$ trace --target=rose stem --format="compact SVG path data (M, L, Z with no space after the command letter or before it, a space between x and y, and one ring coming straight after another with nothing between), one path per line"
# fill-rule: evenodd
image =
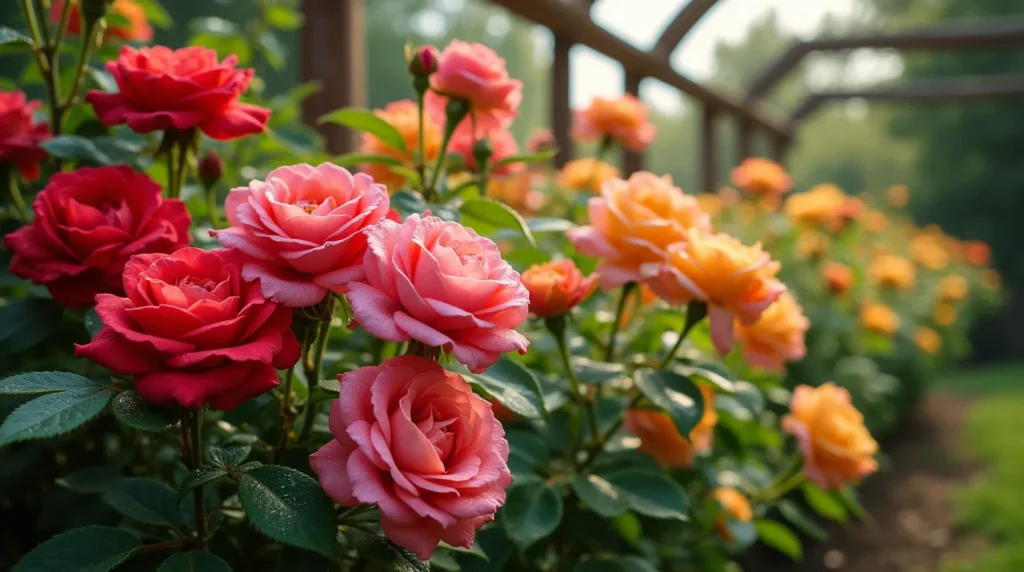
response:
M198 469L202 464L202 444L201 437L202 409L194 410L183 408L181 414L182 452L184 462L190 471ZM193 492L197 538L200 548L206 550L207 524L206 520L205 507L203 500L203 487L196 487Z
M628 282L622 288L614 320L612 324L612 328L608 343L605 352L604 361L610 362L614 359L616 341L620 326L621 318L624 313L628 298L631 291L636 283Z
M672 361L689 333L707 314L707 308L706 304L701 302L692 301L687 305L686 320L675 344L659 365L657 369L665 369Z
M325 314L321 316L317 336L306 350L308 352L312 351L312 363L304 361L309 393L307 400L306 413L298 440L299 443L305 443L311 434L316 415L316 407L311 401L314 389L319 386L323 360L330 336L335 308L335 296L329 293L324 302L326 307Z
M555 340L564 370L571 385L572 399L585 410L592 439L598 439L601 435L598 425L598 420L595 402L582 393L582 386L572 366L566 341L565 326L566 317L562 315L546 319L545 324ZM575 463L575 450L573 460Z

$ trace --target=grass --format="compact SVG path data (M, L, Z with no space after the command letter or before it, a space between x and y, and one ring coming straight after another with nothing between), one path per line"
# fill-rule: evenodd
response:
M972 552L969 563L956 557L944 565L942 572L1024 572L1024 445L1020 442L1024 429L1024 364L968 371L949 376L936 384L935 390L974 395L981 397L969 412L962 435L963 448L968 457L981 463L984 468L983 476L955 492L954 504L957 527L969 535L983 538L983 550Z

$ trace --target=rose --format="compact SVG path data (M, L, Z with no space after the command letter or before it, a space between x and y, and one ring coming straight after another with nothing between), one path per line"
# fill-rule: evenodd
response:
M782 295L763 312L757 322L746 326L737 321L735 334L741 345L744 357L749 363L774 371L782 371L785 363L802 359L806 353L805 335L810 326L809 320L804 316L802 308L787 291Z
M707 231L710 227L709 218L700 211L697 200L673 185L670 176L658 177L648 172L638 172L630 176L628 180L609 179L602 188L600 196L590 198L588 202L589 225L570 230L568 235L576 249L585 254L603 259L598 269L601 289L608 290L629 282L640 282L645 279L639 270L643 264L663 261L668 245L687 239L687 229L696 228Z
M76 356L88 358L117 373L135 376L135 390L146 399L157 404L176 403L187 408L200 408L207 404L226 411L279 385L276 369L290 368L299 359L300 345L291 330L292 314L290 309L265 299L256 283L242 281L242 260L237 251L184 248L170 255L146 254L133 257L124 269L124 298L105 293L97 296L96 312L105 326L90 343L76 346Z
M440 53L437 70L431 77L432 90L426 93L426 105L430 113L440 121L446 116L445 109L449 97L454 97L467 101L470 107L469 117L461 123L465 131L472 137L474 128L476 133L503 130L509 127L517 115L522 98L522 82L509 77L504 59L498 56L495 51L481 44L454 40Z
M399 160L403 165L410 166L419 155L419 106L409 99L390 103L383 109L373 110L376 115L390 124L398 131L405 143L407 151L402 152L367 132L362 133L360 151L369 154L385 155ZM424 161L429 164L435 161L440 150L442 134L441 127L429 116L425 116L423 131ZM406 182L406 178L391 171L387 165L379 163L368 163L360 166L361 170L372 177L377 183L384 184L391 190L400 189Z
M904 290L908 290L914 286L916 274L913 262L901 256L889 254L882 254L875 258L870 267L869 273L873 282L886 287Z
M823 265L822 270L826 285L830 293L834 295L841 295L848 291L853 285L854 277L852 269L848 266L839 262L829 261Z
M574 137L583 141L602 139L610 139L635 152L643 152L650 144L656 135L656 127L649 121L647 108L637 97L630 94L625 94L615 99L596 97L586 109L574 111L572 133Z
M744 325L754 325L763 313L787 288L775 278L781 266L763 251L760 243L748 247L727 234L704 234L695 229L690 229L686 241L671 245L663 262L644 265L642 270L654 292L674 306L696 301L706 303L713 344L723 356L731 350L734 334L734 321L738 319Z
M109 12L117 15L123 23L113 20L108 21L106 35L128 41L147 42L152 41L153 31L147 20L145 9L134 0L114 0L109 8ZM81 33L81 16L77 0L72 0L73 4L68 20L67 35L77 35ZM49 19L55 24L59 22L64 8L64 0L57 0L53 3Z
M961 301L967 298L969 291L969 282L964 276L957 274L953 274L943 277L940 281L937 288L937 295L940 300L949 301Z
M991 249L989 245L982 241L969 240L964 242L964 259L970 264L977 266L984 266L989 263L991 256Z
M797 438L804 460L804 474L821 489L834 490L859 481L867 475L876 471L878 466L873 457L878 451L877 444L864 426L863 417L853 405L848 391L830 382L816 388L803 385L795 389L790 406L791 413L782 419L782 429Z
M715 532L728 543L734 542L734 538L728 527L727 518L742 522L750 522L753 518L753 510L743 493L733 488L725 487L718 487L712 490L714 499L722 508L725 514L715 520Z
M859 319L862 327L869 331L887 336L891 335L899 328L900 320L894 311L889 307L883 304L875 302L868 302L863 304L860 310Z
M923 327L918 327L915 331L914 337L916 346L922 351L928 354L935 354L941 349L942 343L942 338L940 334L931 328Z
M774 161L758 157L751 157L743 160L741 164L731 171L731 177L734 184L752 194L757 195L763 195L774 199L783 194L792 188L792 178L788 175L783 167Z
M161 46L135 48L123 46L116 61L108 62L106 67L119 87L117 94L91 90L86 97L101 121L108 125L127 123L132 130L141 133L170 129L183 130L197 128L209 137L220 140L228 140L263 132L271 110L239 102L239 97L247 88L253 76L253 70L235 70L238 57L232 54L219 63L216 51L207 48L195 46L174 50Z
M714 435L714 428L718 421L718 416L714 408L714 392L709 386L699 385L704 404L703 416L686 439L681 435L671 417L664 412L645 409L629 409L624 414L624 427L640 439L640 450L650 455L663 466L668 467L686 468L692 464L694 457L710 450Z
M786 201L784 208L785 214L795 224L807 227L823 227L832 229L836 227L846 203L847 197L837 186L830 184L822 184L814 187L809 191L792 195Z
M903 184L897 184L889 187L886 194L887 200L892 207L897 208L901 208L906 207L910 200L910 192L909 187Z
M495 243L456 223L428 215L411 215L401 224L386 219L369 230L367 251L364 259L365 279L349 283L348 295L356 321L372 335L390 341L414 340L452 352L455 358L477 373L483 372L504 353L516 350L525 354L530 342L515 330L527 317L529 296L516 271L502 259Z
M471 548L477 528L494 519L495 513L505 502L505 489L513 482L507 463L509 449L502 426L495 418L489 403L472 392L462 377L425 358L405 354L387 360L379 366L365 366L341 376L340 396L331 406L329 424L333 439L310 457L310 464L327 494L344 507L375 503L381 510L381 529L397 544L428 560L441 540L456 546Z
M523 284L529 292L529 311L536 316L544 318L566 314L573 308L592 294L597 285L597 275L593 274L586 278L571 259L565 259L532 266L523 273L521 279Z
M74 308L91 305L97 293L123 294L122 275L130 256L145 253L170 253L189 244L190 217L182 200L161 198L161 188L145 174L135 172L125 166L108 166L97 168L80 168L73 172L54 174L45 188L37 194L33 204L35 217L32 223L4 237L4 244L15 253L9 269L15 274L46 286L55 300L66 306Z
M34 122L33 113L43 105L39 100L27 101L24 92L20 91L7 92L0 90L0 165L10 164L17 168L26 180L35 180L39 175L40 171L38 163L47 159L47 152L40 147L40 143L49 138L49 128L45 122Z
M525 170L509 175L488 178L487 182L486 197L500 201L522 214L533 214L539 211L544 205L546 198L544 193L533 188L534 174Z
M249 186L231 190L225 202L225 209L231 228L211 232L223 246L238 248L244 255L243 276L245 280L259 279L264 296L292 307L316 305L331 291L344 292L349 281L363 278L362 257L366 251L366 230L387 217L398 218L390 209L386 188L364 174L355 174L329 163L314 167L304 164L279 168L268 173L264 181L252 181Z
M592 158L584 158L568 162L559 173L557 178L559 186L563 188L577 190L587 190L595 194L599 194L605 182L612 179L619 178L620 174L619 169L609 163Z
M492 152L489 161L489 170L489 174L506 175L524 170L524 163L510 163L493 168L495 164L504 159L516 155L519 151L518 144L511 132L504 130L486 132L485 137L490 144ZM468 132L456 131L449 146L448 152L462 157L467 169L474 172L478 171L479 167L473 153L474 137Z

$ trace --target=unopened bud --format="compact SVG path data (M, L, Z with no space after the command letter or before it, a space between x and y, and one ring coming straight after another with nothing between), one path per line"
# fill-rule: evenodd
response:
M476 141L473 146L472 151L473 157L480 172L484 172L493 153L493 148L491 143L488 138L483 138Z
M532 153L536 153L555 148L557 145L554 137L551 131L545 128L537 128L530 136L527 141L527 149Z
M438 53L435 47L428 45L424 45L416 49L409 61L409 70L411 74L417 77L427 77L434 73L438 68Z
M209 188L216 184L222 176L223 172L223 161L219 155L213 151L208 151L200 160L198 164L198 169L199 177L204 186Z

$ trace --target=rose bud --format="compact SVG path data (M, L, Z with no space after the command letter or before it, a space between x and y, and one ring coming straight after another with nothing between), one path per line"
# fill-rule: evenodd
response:
M541 318L563 315L591 295L596 288L598 276L594 273L585 278L572 260L565 259L532 266L522 274L521 279L523 284L529 292L530 301L529 306L530 313Z
M437 71L438 67L438 50L433 46L429 45L425 45L418 48L409 61L409 72L413 75L419 77L427 77Z
M198 164L198 171L199 177L204 187L208 188L212 187L219 181L222 176L224 167L222 158L215 151L208 151L200 160Z

